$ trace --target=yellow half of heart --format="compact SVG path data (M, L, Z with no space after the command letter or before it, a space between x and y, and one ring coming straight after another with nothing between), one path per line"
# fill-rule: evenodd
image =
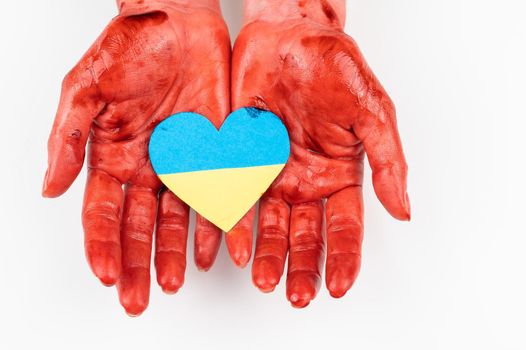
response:
M259 199L269 187L282 170L286 164L274 165L199 171L159 175L164 184L183 201L208 220L226 232L230 231L244 215Z

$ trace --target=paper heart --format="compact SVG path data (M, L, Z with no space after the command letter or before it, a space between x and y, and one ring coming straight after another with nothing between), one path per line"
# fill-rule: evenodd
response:
M179 113L168 118L158 125L151 136L149 147L150 160L155 171L161 180L168 188L197 212L227 233L260 198L283 169L290 155L290 142L287 130L279 118L270 112L252 108L242 108L232 113L218 131L208 119L196 113Z

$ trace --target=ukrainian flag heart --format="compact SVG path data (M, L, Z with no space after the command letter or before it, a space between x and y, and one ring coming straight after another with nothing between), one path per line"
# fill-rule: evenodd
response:
M168 118L159 124L152 134L149 146L149 153L152 166L159 177L168 188L197 212L226 232L230 231L233 227L266 191L283 169L290 155L290 142L287 130L279 118L270 112L252 108L242 108L232 113L218 131L208 119L196 113L179 113Z

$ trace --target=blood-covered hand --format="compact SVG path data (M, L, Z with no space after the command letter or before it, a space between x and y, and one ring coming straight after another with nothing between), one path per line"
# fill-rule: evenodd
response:
M252 268L253 280L257 287L265 292L272 291L280 280L288 252L287 297L295 307L306 307L319 290L326 243L327 248L326 271L326 285L333 297L342 297L352 285L359 271L363 230L362 180L365 152L372 168L374 188L379 199L392 216L401 220L410 220L410 205L406 190L407 169L397 128L393 103L366 63L354 41L343 32L345 13L345 0L306 0L290 1L268 0L245 0L245 24L235 45L233 54L232 97L233 109L249 106L270 110L281 117L289 132L292 144L292 156L284 171L261 201L255 257ZM322 232L324 208L326 224L326 240ZM243 222L248 226L251 220L247 217Z
M218 0L118 0L120 13L107 27L81 60L65 77L58 111L48 143L49 161L43 189L45 197L56 197L64 193L76 178L84 163L86 142L88 144L88 175L82 216L85 235L85 248L88 261L95 275L106 285L117 285L121 303L129 314L138 315L147 308L150 286L150 262L153 231L156 222L155 262L158 282L167 293L175 293L183 284L186 265L186 248L189 208L170 192L163 189L149 162L147 145L153 129L163 119L177 112L190 111L206 115L218 128L230 110L230 41L227 29L221 16ZM220 243L221 231L199 216L196 225L195 260L200 269L207 270L213 263Z

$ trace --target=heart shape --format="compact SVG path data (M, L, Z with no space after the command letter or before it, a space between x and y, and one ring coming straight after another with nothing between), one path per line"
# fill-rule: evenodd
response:
M195 113L178 113L166 119L157 126L151 136L149 147L149 154L153 168L161 180L168 188L197 212L224 231L229 232L235 225L261 197L284 168L290 154L290 140L287 130L279 118L273 113L253 108L241 108L230 115L218 131L206 117Z

